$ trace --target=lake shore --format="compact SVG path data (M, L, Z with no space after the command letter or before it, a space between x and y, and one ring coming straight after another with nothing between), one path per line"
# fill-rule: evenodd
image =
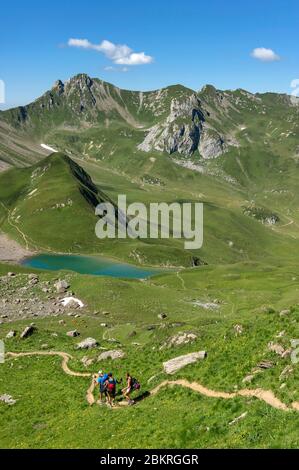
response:
M8 262L18 263L22 262L26 258L31 256L35 254L34 252L28 250L23 247L18 243L10 238L4 233L0 233L0 261L10 263Z

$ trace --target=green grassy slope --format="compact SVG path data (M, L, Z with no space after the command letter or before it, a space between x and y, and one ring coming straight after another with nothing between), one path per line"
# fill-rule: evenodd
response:
M273 391L286 405L298 400L298 367L292 364L289 356L283 359L268 350L268 342L273 341L290 348L290 340L298 337L298 300L296 294L299 272L295 265L281 269L249 263L230 267L215 268L205 267L174 274L161 275L146 282L129 281L68 274L72 288L88 305L88 312L79 318L65 317L65 324L61 325L57 317L35 321L38 331L27 340L5 340L6 351L35 351L47 344L46 350L62 350L74 355L69 367L75 370L95 372L100 367L105 370L112 369L119 378L129 369L141 382L143 394L168 377L162 372L162 362L179 355L204 349L209 353L206 360L184 368L173 377L197 381L210 388L223 391L259 387ZM279 411L256 399L237 398L230 400L208 398L182 388L163 389L154 397L144 399L134 407L111 410L96 406L90 408L84 400L89 379L66 376L61 369L59 358L28 357L8 360L1 366L0 393L9 393L19 401L12 408L1 404L0 425L0 447L117 448L135 447L156 448L219 448L257 448L298 447L298 412ZM86 369L81 362L82 357L96 358L101 351L77 352L74 347L78 340L67 337L65 332L76 327L81 333L81 339L91 335L106 349L120 348L127 354L123 360L96 363ZM194 343L160 349L164 342L181 331L192 332L198 336ZM273 361L273 367L255 375L252 383L244 385L243 380L261 360ZM28 322L21 321L1 326L1 339L14 327L19 333ZM207 310L192 303L196 300L210 302L216 298L219 306L217 310ZM54 282L52 274L42 273L39 279ZM244 333L237 335L233 327L237 324L242 325ZM247 412L245 417L232 426L229 422ZM280 316L279 311L287 308L291 310L288 316ZM11 282L19 283L27 277L24 273ZM281 378L284 369L290 365L293 371ZM162 321L156 317L161 312L167 312L167 318ZM41 296L40 287L34 286L34 296ZM3 274L11 268L2 266L0 270ZM113 338L120 343L111 343L108 338ZM110 420L113 425L107 427L106 420ZM133 331L137 333L132 339L129 335ZM108 328L101 326L103 322L108 323ZM102 315L103 311L109 311L110 315ZM285 335L276 338L282 330Z
M61 154L54 154L35 166L24 169L15 169L0 175L1 221L1 229L30 248L40 251L53 251L71 253L102 254L132 262L151 265L192 266L192 258L197 258L210 264L235 262L250 259L281 262L292 258L292 250L296 249L298 241L290 236L294 227L287 224L282 205L275 207L281 220L275 227L265 225L247 214L244 208L248 206L248 193L240 187L221 183L212 177L180 168L169 159L161 156L152 164L147 156L127 158L125 168L120 160L115 160L114 171L103 162L95 162L78 159L79 166L68 157ZM181 202L188 201L204 203L204 244L201 250L184 250L184 240L169 239L113 240L98 240L94 231L97 219L94 214L94 208L98 201L109 199L117 203L118 194L126 194L128 202L142 202L148 207L150 202ZM163 185L152 184L143 178L146 173L163 181ZM130 168L134 176L129 178ZM93 183L87 174L92 174ZM81 165L86 169L84 173Z

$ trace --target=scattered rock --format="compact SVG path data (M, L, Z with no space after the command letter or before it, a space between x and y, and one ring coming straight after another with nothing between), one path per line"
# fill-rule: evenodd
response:
M71 330L73 331L68 331L66 334L67 336L72 337L76 337L80 335L80 333L76 330Z
M9 339L10 339L16 336L16 331L12 330L11 331L10 330L8 334L7 332L6 338Z
M97 360L99 361L111 359L112 360L124 358L125 356L124 352L120 350L109 350L111 351L106 351L102 353L99 355Z
M172 337L160 347L160 350L165 348L166 347L170 348L170 347L174 346L178 346L183 344L187 344L196 340L198 336L193 333L185 333L179 332L178 334Z
M70 286L70 285L67 281L63 280L58 280L54 285L54 286L56 289L57 293L65 293Z
M10 277L14 277L17 275L13 272L8 272L7 276Z
M81 360L82 364L86 367L88 367L94 364L95 360L91 358L89 358L86 356L84 356Z
M247 376L241 381L244 383L251 383L254 378L254 376L255 375L251 374Z
M49 345L45 343L41 345L41 349L48 349L49 347Z
M287 353L291 353L291 351L287 350L284 349L281 345L273 343L274 342L269 342L268 344L268 348L270 351L275 353L281 357L285 357L289 354Z
M97 346L98 346L98 342L94 339L92 338L88 338L77 344L76 349L88 349L93 348Z
M279 315L282 317L285 316L289 315L291 312L291 310L289 309L285 309L281 311Z
M281 373L279 378L280 378L281 381L282 379L287 377L292 373L294 369L293 368L291 365L289 365L285 367Z
M158 318L162 320L166 319L167 318L167 314L163 313L159 313L161 314L158 314Z
M31 326L26 327L23 331L20 336L21 339L24 339L32 335L36 329L33 325L29 325Z
M208 356L207 355L206 351L198 351L200 352L195 352L180 356L172 359L163 363L163 367L165 372L168 374L173 374L175 373L182 368L188 365L204 359Z
M235 334L237 335L241 335L243 333L244 329L242 325L238 324L237 323L234 327Z
M138 334L137 333L136 331L133 331L129 333L127 337L130 338L134 337Z
M229 425L233 425L243 419L247 416L248 412L247 411L241 414L241 415L230 422L229 421Z
M276 338L280 338L284 336L285 335L285 331L283 331L279 332L276 336Z
M35 279L39 279L38 275L33 273L31 273L28 275L28 279L30 280Z
M273 367L274 367L274 363L271 361L264 360L262 361L261 362L257 364L257 368L262 369L269 369Z
M2 402L11 406L15 404L16 402L16 400L11 396L7 394L4 394L0 396L0 402Z

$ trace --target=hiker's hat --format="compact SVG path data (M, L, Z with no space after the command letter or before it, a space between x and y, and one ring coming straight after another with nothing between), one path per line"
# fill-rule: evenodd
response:
M101 369L98 373L98 375L103 375L103 371Z

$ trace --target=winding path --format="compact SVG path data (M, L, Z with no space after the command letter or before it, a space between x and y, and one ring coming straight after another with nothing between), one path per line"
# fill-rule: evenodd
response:
M226 392L213 390L205 387L199 383L195 382L190 382L184 379L179 379L177 380L165 380L158 385L149 392L149 396L154 396L163 388L167 387L180 386L190 389L204 396L212 398L232 399L238 397L251 397L256 398L279 410L285 411L285 412L294 410L299 412L299 402L293 402L289 407L278 398L275 395L271 390L265 390L260 388L254 389L244 389L234 392ZM37 355L40 356L58 356L62 358L61 366L64 372L68 375L79 377L87 377L91 378L91 382L86 394L86 399L89 405L95 404L94 391L96 385L94 374L86 372L77 372L70 369L68 365L69 360L74 358L69 354L64 352L54 351L33 351L31 352L20 352L22 353L7 352L5 356L14 358Z

